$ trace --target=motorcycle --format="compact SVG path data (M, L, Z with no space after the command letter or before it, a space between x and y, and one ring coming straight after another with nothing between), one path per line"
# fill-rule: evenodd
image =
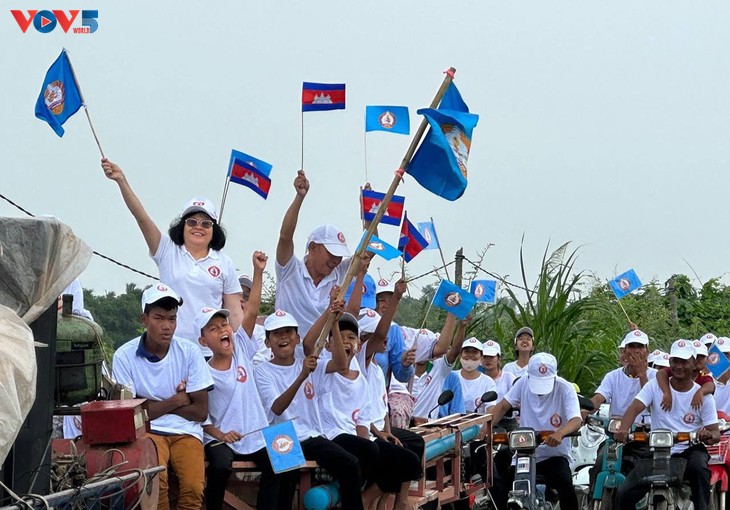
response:
M586 510L593 507L592 495L590 493L590 470L595 464L599 449L606 439L603 421L599 422L595 420L596 416L589 416L588 421L581 427L579 436L571 438L573 461L571 465L573 472L573 483L580 508ZM597 414L602 420L607 418L608 406L604 403Z
M606 438L601 457L601 470L596 478L595 486L592 493L583 506L594 510L608 510L614 508L614 499L616 491L625 478L621 471L622 461L623 445L614 441L614 434L620 427L620 419L616 418L610 419L598 416L589 416L587 420L590 427L600 427L601 433L605 430Z

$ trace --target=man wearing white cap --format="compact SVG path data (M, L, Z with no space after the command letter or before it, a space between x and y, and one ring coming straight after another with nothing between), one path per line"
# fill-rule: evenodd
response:
M625 442L631 425L639 414L646 408L650 408L652 429L667 429L675 432L697 432L698 439L706 444L713 444L718 442L720 438L715 402L712 396L705 395L700 409L693 408L692 401L700 386L692 380L695 363L695 350L690 340L677 340L672 345L670 353L670 367L673 373L669 379L673 403L671 411L663 410L661 404L663 395L656 378L647 383L628 407L621 421L621 429L615 436L617 441ZM679 443L672 446L672 456L687 460L683 478L690 483L692 494L692 502L697 510L707 509L710 491L708 461L709 456L703 443L691 445ZM649 484L640 481L633 471L619 488L617 496L618 508L633 508L646 492Z
M520 427L532 427L535 431L550 430L555 431L536 448L537 473L545 478L546 485L558 492L560 508L564 510L578 510L578 505L573 487L570 466L571 445L568 436L578 430L582 423L577 395L572 384L557 375L557 361L553 355L546 353L537 353L529 359L527 376L518 380L503 399L492 408L493 422L498 422L511 407L520 407ZM515 470L509 469L512 476ZM498 504L498 508L505 507Z
M199 509L203 500L204 472L203 435L202 423L208 417L208 392L213 388L213 382L199 348L192 342L175 336L176 316L182 301L172 289L162 282L145 290L142 295L142 312L141 321L146 330L142 335L122 345L115 353L113 359L113 378L119 383L129 388L135 397L147 399L151 430L150 438L154 441L157 448L159 464L165 466L169 464L179 479L180 490L178 508L185 509ZM160 475L160 486L158 508L165 510L169 509L168 490L168 473L164 470Z
M299 325L299 334L304 337L312 325L329 305L330 291L333 286L342 282L350 264L350 252L347 246L344 234L335 226L327 224L319 226L312 231L307 240L307 252L302 260L294 256L294 243L293 239L297 224L300 208L309 189L309 182L301 169L294 180L295 198L283 218L276 253L276 308L285 310L296 318Z
M471 337L462 343L461 354L460 359L461 369L457 372L461 383L465 406L465 412L469 413L476 412L483 414L486 412L486 403L481 402L481 398L484 393L491 391L496 391L497 387L491 377L480 372L478 369L481 363L482 351L482 342L475 337Z
M701 386L697 391L692 400L692 405L695 409L700 407L703 403L705 396L714 394L715 390L715 386L713 378L704 372L705 366L705 361L708 354L707 348L700 340L687 340L681 339L694 351L693 364L693 380ZM670 367L662 369L657 374L657 381L660 388L663 393L663 399L661 403L662 408L666 411L672 410L672 393L670 390L669 379L672 374L671 364Z
M514 337L514 349L516 360L506 364L503 368L504 372L514 374L516 378L522 377L527 375L528 367L528 363L534 349L534 335L533 330L529 327L521 327L516 333Z

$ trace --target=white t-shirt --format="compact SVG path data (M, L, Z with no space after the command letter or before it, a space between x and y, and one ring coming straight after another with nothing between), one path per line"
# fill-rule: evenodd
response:
M302 440L323 435L319 406L319 398L325 383L327 361L318 361L316 369L312 371L300 386L291 403L279 416L275 415L271 409L274 401L282 395L295 381L302 371L304 360L295 358L293 365L285 366L267 362L262 363L256 366L256 382L261 399L269 421L274 424L292 419L299 439Z
M428 418L434 418L438 417L438 397L442 393L444 381L449 374L453 365L448 365L445 354L444 356L434 361L430 373L424 373L421 377L416 379L414 383L414 396L416 396L416 400L413 412L413 416Z
M160 281L173 289L183 300L183 305L178 309L175 335L193 341L201 349L205 356L212 356L211 350L198 344L200 332L195 330L194 320L198 312L204 307L222 308L223 295L241 293L242 291L233 262L228 256L215 250L209 250L208 256L196 261L185 247L176 245L168 236L163 234L157 251L152 257L158 267Z
M406 350L410 350L417 338L416 355L416 363L428 361L432 358L433 348L437 340L434 333L426 329L417 329L405 326L401 326L405 346ZM407 383L399 382L392 373L389 388L389 393L397 393L410 394Z
M546 395L537 395L529 391L528 378L524 377L518 380L504 398L513 406L520 408L520 427L530 427L537 431L556 430L563 426L571 419L581 417L578 399L574 388L571 383L560 377L556 377L553 391ZM571 451L570 438L564 438L558 447L552 447L542 444L537 447L535 454L537 462L553 457L562 456L570 461Z
M234 333L234 352L229 369L221 371L207 366L216 386L209 394L209 421L222 432L235 431L245 436L241 440L227 445L237 454L250 454L265 447L263 436L259 430L269 425L256 385L253 366L251 361L256 351L256 344L246 334L242 327ZM216 441L213 437L205 434L205 443Z
M715 389L714 398L716 403L716 407L718 412L723 412L730 415L730 384L726 383L724 384L718 381L719 380L714 380L715 385Z
M272 360L272 352L270 348L265 345L265 328L261 325L255 324L253 332L253 339L255 342L257 347L257 351L253 359L253 364L255 368L260 363Z
M114 354L112 367L114 380L130 388L135 397L159 401L169 399L175 395L177 387L182 380L186 380L186 392L191 393L212 388L214 384L200 350L196 345L184 339L173 336L168 352L161 360L153 362L137 352L142 338L136 338L122 345ZM193 422L175 414L166 414L151 421L151 430L156 433L171 434L187 434L203 440L202 422Z
M275 266L277 282L276 287L276 308L292 314L298 323L298 334L303 338L312 326L329 305L329 295L333 286L342 282L352 259L346 258L327 276L325 276L316 287L302 260L293 255L283 267L277 262Z
M362 373L365 377L368 387L368 395L367 393L368 404L366 407L369 415L362 417L367 421L373 424L379 430L383 430L385 426L385 416L388 412L388 401L387 392L385 384L385 377L383 371L375 361L374 355L369 364L366 364L366 343L362 345L356 357ZM371 439L375 438L371 432Z
M699 410L692 409L691 401L696 391L701 388L697 383L693 383L691 390L684 392L679 392L669 385L672 397L672 409L668 412L661 410L661 404L663 394L656 379L652 379L645 385L637 395L636 399L643 403L651 411L652 425L652 430L668 429L674 432L694 432L704 427L718 422L715 401L711 395L706 395ZM686 443L677 443L671 449L672 454L680 453L689 447Z
M523 366L525 367L520 367L517 365L517 361L513 361L504 365L503 369L502 367L503 372L514 374L515 378L520 378L528 376L528 365Z
M368 393L368 385L364 375L360 372L355 380L350 380L336 372L325 375L324 393L320 396L320 411L324 435L330 440L344 433L356 435L356 426L360 425L369 428L370 420L365 418L370 415L367 406L367 399L363 397Z
M595 393L602 395L610 405L609 412L609 416L614 417L619 417L623 416L626 410L641 389L639 378L632 378L627 375L622 367L611 371L606 374ZM650 412L647 409L636 418L636 423L651 423ZM647 368L647 375L648 380L655 379L658 370L652 368Z
M492 391L496 391L497 386L492 378L484 374L480 373L478 378L471 380L465 379L462 374L462 370L457 371L461 383L462 391L464 397L465 409L467 413L475 412L475 410L478 406L478 413L484 414L487 407L493 405L488 403L482 404L481 397L485 392Z
M513 373L507 372L502 371L497 379L493 379L496 385L497 398L495 402L485 405L488 407L493 404L495 404L502 400L509 390L513 385L517 377Z

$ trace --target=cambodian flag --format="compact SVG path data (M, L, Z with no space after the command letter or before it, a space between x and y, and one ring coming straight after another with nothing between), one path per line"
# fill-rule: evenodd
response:
M362 212L362 216L365 221L373 221L380 205L385 197L384 193L363 189L361 194ZM393 195L384 214L381 219L381 223L397 226L401 225L401 218L403 214L405 197Z
M407 264L417 255L427 247L428 243L418 230L408 219L406 212L404 219L399 240L398 247L403 253L404 260Z
M271 185L271 181L269 175L273 165L236 150L232 150L228 173L230 181L243 185L248 187L265 199L267 198Z
M302 111L322 111L340 109L345 109L346 88L345 84L327 84L321 83L303 82L302 99Z

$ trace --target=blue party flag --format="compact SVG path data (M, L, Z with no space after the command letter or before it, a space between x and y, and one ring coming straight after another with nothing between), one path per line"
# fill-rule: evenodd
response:
M406 212L402 226L398 245L398 249L403 252L404 261L408 263L418 254L425 249L427 249L428 243L416 228L408 219Z
M408 135L410 132L410 124L408 107L404 106L366 106L365 131L383 131L400 134Z
M423 115L430 125L430 129L406 169L424 188L448 200L456 200L463 194L467 186L467 160L471 144L472 132L478 121L478 116L469 112L455 85L451 83L438 109L419 109L418 113Z
M66 50L62 50L60 55L47 71L40 93L35 106L35 116L40 119L46 121L58 136L62 137L65 131L62 126L66 120L76 113L82 105L81 94L73 74Z
M470 291L476 297L477 302L496 303L496 280L472 280Z
M302 92L302 111L322 111L340 109L345 109L346 89L346 84L331 84L304 82Z
M730 362L724 353L720 350L719 346L715 343L708 350L708 355L706 361L706 367L712 374L715 379L718 379L726 373L730 368Z
M429 221L427 222L420 222L417 224L417 228L428 244L426 250L439 249L439 241L436 233L435 228L433 221Z
M433 298L433 305L445 310L451 313L461 320L465 319L471 311L476 303L476 297L448 280L442 280Z
M265 441L267 451L273 471L278 474L284 472L293 470L306 466L306 461L292 420L288 420L261 430Z
M641 286L642 284L638 276L634 270L631 269L609 281L609 284L618 300L624 297Z
M249 155L236 150L232 150L228 173L230 181L243 185L248 187L265 199L267 198L271 185L271 180L269 176L272 169L272 165Z
M374 235L372 235L368 244L365 250L376 254L387 260L391 260L402 255L402 253L395 247L391 245ZM358 246L362 244L368 231L365 230Z
M378 210L386 194L371 190L361 189L361 195L362 217L365 221L373 221ZM405 197L401 196L393 195L389 203L387 208L380 221L382 223L397 226L401 225L401 218L403 215Z

